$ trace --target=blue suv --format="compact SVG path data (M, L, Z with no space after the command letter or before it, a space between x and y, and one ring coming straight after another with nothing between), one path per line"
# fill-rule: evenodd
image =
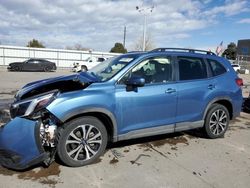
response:
M217 56L211 52L199 50L174 48L162 48L147 52L135 52L122 55L108 60L98 65L89 71L67 76L58 77L34 82L26 85L15 95L15 100L10 109L12 120L0 129L0 161L3 166L15 169L23 169L35 164L43 162L48 165L53 161L56 154L65 165L77 167L90 164L103 154L108 142L114 142L142 137L188 130L202 127L209 138L216 138L223 137L229 125L229 120L240 115L242 103L242 94L241 87L243 83L226 59Z

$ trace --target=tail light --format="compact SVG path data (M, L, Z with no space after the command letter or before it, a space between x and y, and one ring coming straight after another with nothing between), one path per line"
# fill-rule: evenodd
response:
M240 78L238 78L234 81L236 81L236 83L239 87L243 86L243 80Z

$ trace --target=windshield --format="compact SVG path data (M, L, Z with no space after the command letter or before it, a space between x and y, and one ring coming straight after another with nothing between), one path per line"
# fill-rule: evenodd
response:
M138 57L140 55L129 54L131 55L123 55L116 57L114 57L110 58L94 67L88 71L90 72L100 79L100 81L106 81L110 79L127 65Z

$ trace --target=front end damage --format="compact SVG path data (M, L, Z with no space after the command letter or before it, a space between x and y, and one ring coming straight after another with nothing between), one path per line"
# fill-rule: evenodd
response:
M45 151L39 138L40 127L39 122L17 117L4 126L0 130L0 164L5 167L13 169L21 170L29 167L47 159L48 157Z
M22 170L37 164L42 163L48 165L52 163L55 155L59 136L58 131L62 125L62 122L46 109L56 98L60 97L61 93L84 89L91 83L90 76L86 79L83 75L79 75L63 77L36 82L27 85L19 91L15 97L15 102L11 105L10 112L12 120L8 123L0 128L0 165L11 169Z
M58 128L61 124L60 121L45 109L41 109L41 110L28 116L22 117L16 117L4 126L0 128L0 165L4 166L11 169L21 170L40 163L42 162L47 166L53 162L56 151L57 140L58 136Z

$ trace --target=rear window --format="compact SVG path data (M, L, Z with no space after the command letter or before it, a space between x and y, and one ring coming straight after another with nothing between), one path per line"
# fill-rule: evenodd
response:
M208 59L208 61L210 65L212 72L213 76L217 76L225 73L226 71L225 67L220 63L218 61L214 60Z
M187 80L202 79L207 78L207 72L206 65L203 60L204 59L199 58L189 57L178 57L179 71L179 79L182 80Z

